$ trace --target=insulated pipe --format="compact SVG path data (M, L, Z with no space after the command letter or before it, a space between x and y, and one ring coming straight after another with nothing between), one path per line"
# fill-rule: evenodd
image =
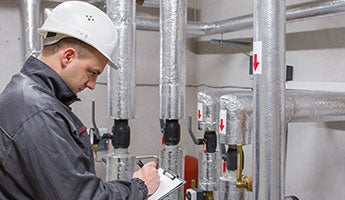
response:
M37 29L39 28L41 21L41 11L40 13L41 5L41 0L21 0L21 12L22 28L23 26L22 33L22 38L24 49L23 47L22 54L22 63L24 63L27 58L31 56L31 55L36 56L39 54L41 47L42 43L41 40L41 36L37 33Z
M219 103L221 96L222 96L231 92L232 91L209 91L205 92L199 92L198 95L198 128L199 130L208 131L214 131L218 132L219 110Z
M253 34L254 48L253 52L254 56L258 54L261 69L262 73L253 71L253 101L254 125L253 148L253 200L269 199L284 200L285 178L285 148L286 144L285 117L285 72L286 68L285 59L285 42L286 30L285 1L265 0L254 0L254 17L253 24L254 30ZM262 46L257 44L261 42ZM256 51L256 48L261 50Z
M160 25L159 20L158 18L154 18L150 17L151 18L143 17L137 17L136 20L137 21L136 26L137 30L154 31L159 31L160 29Z
M253 27L253 15L249 14L233 18L207 23L199 22L189 22L186 29L187 37L199 37L209 35L232 32L240 31L250 29ZM345 12L345 0L329 0L327 1L316 1L307 3L299 4L287 8L286 17L286 21L297 21L317 17L331 16L332 15L341 14ZM137 17L137 29L142 30L159 31L158 20L154 18L149 18Z
M119 37L117 47L113 55L112 54L112 59L117 61L118 70L108 67L108 102L107 107L108 113L108 117L114 119L133 119L135 116L135 90L136 82L135 84L136 64L136 51L135 46L136 36L135 21L136 5L135 0L107 0L106 4L107 10L107 14L113 22L118 32Z
M291 91L287 90L286 103L286 123L301 122L318 122L341 121L345 121L345 93L337 92L311 91Z
M244 145L251 144L252 133L253 127L253 91L243 91L241 92L234 92L224 95L220 97L220 112L226 114L226 121L222 123L224 123L226 128L223 131L219 126L218 122L219 136L219 142L222 144L235 145L240 144Z
M161 0L160 4L160 75L159 89L160 103L160 119L180 119L184 117L185 107L186 58L186 42L185 31L187 15L186 8L187 10L186 0Z
M345 93L335 92L314 91L296 90L286 90L286 111L285 115L286 123L307 122L317 122L340 121L345 121ZM252 133L253 129L253 93L249 91L234 92L236 91L221 96L219 104L220 104L220 110L224 110L226 113L226 125L227 129L224 133L220 133L219 139L221 144L234 145L240 144L244 145L251 144Z
M153 7L159 7L160 5L160 0L142 0L143 4L142 6Z

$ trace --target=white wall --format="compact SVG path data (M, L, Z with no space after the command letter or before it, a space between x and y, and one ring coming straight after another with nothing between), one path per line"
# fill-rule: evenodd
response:
M325 200L323 199L334 200L344 199L345 193L343 189L345 182L344 168L345 164L345 122L333 122L331 123L289 123L288 130L287 165L286 172L286 195L295 195L302 200ZM294 82L288 85L291 88L317 89L337 91L344 91L345 75L344 65L345 61L345 36L344 27L345 15L323 18L294 23L288 23L287 28L288 33L286 63L294 66ZM251 87L253 82L248 75L248 57L241 53L224 53L229 47L225 45L210 45L211 50L197 55L199 73L197 79L197 83L203 83L214 86ZM253 13L253 1L249 0L239 1L217 0L199 0L200 21L209 22ZM223 39L252 38L252 30L229 33L223 35ZM221 39L220 34L199 38L199 42L203 43L211 39ZM289 5L300 3L304 1L285 1ZM246 168L251 167L250 159L246 159ZM246 150L245 154L251 156L251 152ZM252 170L247 169L247 173Z
M8 0L4 0L0 2L0 50L1 61L0 82L0 91L2 91L7 83L10 79L12 74L18 72L21 67L21 51L20 44L21 40L20 25L20 21L18 5L17 1Z

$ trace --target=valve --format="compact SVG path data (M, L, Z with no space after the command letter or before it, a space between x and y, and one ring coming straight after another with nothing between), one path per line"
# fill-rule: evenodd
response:
M96 156L98 151L107 150L108 148L107 149L108 140L113 138L113 136L111 133L110 134L106 128L98 128L96 124L95 115L95 101L93 98L92 103L92 111L91 109L92 123L93 127L89 129L89 133L92 146L93 144L93 149L96 154Z
M237 188L244 188L249 191L252 191L252 177L250 176L244 176L242 175L243 157L243 152L242 145L240 144L238 144L237 147L238 160L237 173L237 180L236 184Z
M215 131L205 131L203 139L196 139L192 130L192 123L191 116L188 116L188 131L193 141L196 145L204 145L204 152L213 153L217 152L216 151L217 145L217 135Z
M144 4L144 0L136 0L136 3L141 6Z

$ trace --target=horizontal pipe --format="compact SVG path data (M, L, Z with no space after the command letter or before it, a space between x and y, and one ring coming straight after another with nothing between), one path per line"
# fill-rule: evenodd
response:
M345 93L339 92L310 91L295 91L286 96L287 109L286 110L286 123L303 122L318 122L341 121L345 121Z
M305 90L286 90L286 96L285 123L308 122L318 122L341 121L345 121L345 93L341 92L310 91ZM226 110L227 114L226 128L226 133L222 135L220 133L220 143L223 144L244 144L242 145L250 144L250 139L252 135L253 127L253 99L251 91L242 91L240 92L236 91L222 96L220 100L220 110Z
M253 27L253 15L249 14L233 18L207 23L201 22L188 22L186 27L187 37L199 37L209 35L232 32L240 31L250 29ZM293 22L312 18L317 17L322 17L334 15L341 14L345 12L345 0L333 0L331 1L316 1L308 3L299 4L287 7L286 20L289 22ZM159 31L159 19L153 18L137 17L137 30Z

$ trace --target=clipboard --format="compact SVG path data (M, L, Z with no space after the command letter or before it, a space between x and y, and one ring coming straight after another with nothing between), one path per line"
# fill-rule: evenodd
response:
M183 186L186 182L186 181L182 179L177 176L172 174L161 168L159 168L158 171L158 173L160 177L160 184L156 192L152 194L152 195L148 197L148 200L158 200L162 199L175 191Z

